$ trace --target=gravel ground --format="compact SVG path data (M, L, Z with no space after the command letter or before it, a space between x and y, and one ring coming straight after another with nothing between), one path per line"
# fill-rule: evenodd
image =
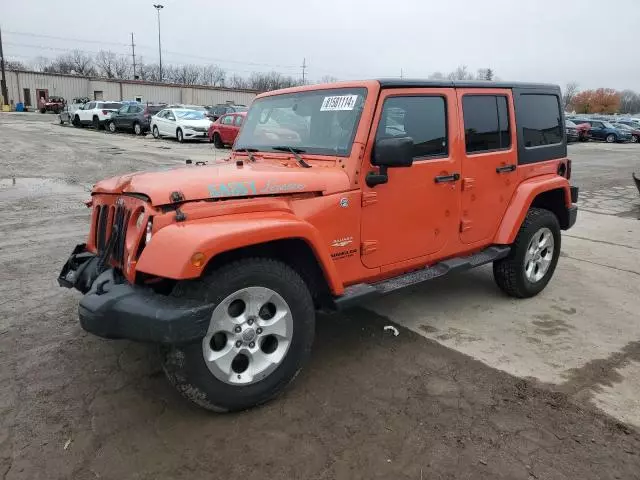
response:
M512 376L401 327L397 338L382 330L390 319L366 309L320 318L312 361L283 396L266 406L239 414L215 415L190 406L165 382L153 348L125 341L106 341L84 333L78 324L76 311L79 294L59 288L55 277L72 248L86 235L88 211L82 204L92 183L104 177L134 170L164 167L225 154L203 144L184 144L63 127L50 123L52 116L0 114L0 363L0 479L30 479L288 478L311 479L391 478L396 479L627 479L640 478L640 436L635 429L573 400L567 394Z

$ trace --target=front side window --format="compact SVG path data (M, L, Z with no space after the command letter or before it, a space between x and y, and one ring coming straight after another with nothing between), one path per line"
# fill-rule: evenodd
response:
M229 115L222 117L221 123L224 125L231 125L233 122L233 116Z
M523 130L523 142L525 147L529 148L550 145L559 144L563 142L563 130L561 122L562 118L558 96L549 94L521 94L519 101L518 116L517 120L518 124ZM591 125L595 126L595 122Z
M390 97L385 100L375 140L397 137L411 137L414 143L414 158L419 159L427 157L448 155L447 128L447 119L445 98L440 96L399 96L397 97Z
M263 97L254 101L247 115L241 132L236 142L236 148L255 148L259 150L281 150L285 147L293 147L300 150L304 153L343 156L349 155L360 119L367 92L366 88L342 88L338 89L309 90L300 92Z
M462 99L464 122L466 153L478 153L509 148L511 144L511 135L509 122L507 98L503 96L489 95L464 95Z

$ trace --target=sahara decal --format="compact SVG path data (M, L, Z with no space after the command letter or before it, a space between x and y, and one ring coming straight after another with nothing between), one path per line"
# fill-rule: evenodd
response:
M255 181L246 181L242 182L232 182L216 184L212 184L208 186L209 193L212 198L237 197L242 196L248 196L260 194L274 194L295 192L304 190L305 185L297 183L288 183L280 184L269 181L261 188L256 186Z
M208 186L209 193L212 198L216 198L238 196L245 196L254 195L257 193L256 189L255 182L251 181L252 182L232 182L217 184L213 184Z
M359 250L355 249L349 249L351 250L346 250L338 252L333 253L332 252L331 257L333 260L337 260L354 256L357 252Z

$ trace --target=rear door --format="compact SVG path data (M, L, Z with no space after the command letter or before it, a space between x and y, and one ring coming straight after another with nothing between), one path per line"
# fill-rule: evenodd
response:
M502 218L517 184L517 150L515 118L511 91L507 89L459 89L457 93L459 114L460 131L464 133L464 150L462 160L462 184L460 230L460 239L463 244L490 243Z
M425 255L436 254L447 246L448 242L455 241L459 219L459 187L460 157L459 142L452 142L455 137L457 115L455 91L449 88L409 88L382 90L374 118L371 136L365 155L365 166L367 171L377 171L370 163L375 140L393 137L411 137L414 142L414 162L410 168L388 168L388 183L370 187L363 185L363 200L361 234L362 245L361 249L362 263L369 268L385 266L405 261L419 263Z

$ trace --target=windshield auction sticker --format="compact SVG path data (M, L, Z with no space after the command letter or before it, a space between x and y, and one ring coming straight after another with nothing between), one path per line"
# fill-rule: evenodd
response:
M356 103L359 95L345 95L341 96L329 96L324 98L320 111L346 111L353 110L356 105Z

